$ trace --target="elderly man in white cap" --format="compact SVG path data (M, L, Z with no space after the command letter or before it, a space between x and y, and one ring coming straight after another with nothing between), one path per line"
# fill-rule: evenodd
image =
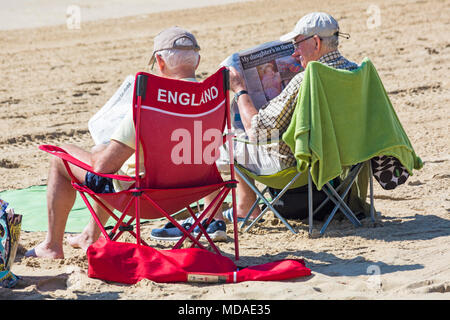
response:
M279 95L263 106L260 110L256 109L247 91L242 76L231 66L230 71L230 87L235 93L235 98L237 102L241 119L245 129L245 134L252 140L256 141L265 140L269 137L276 142L258 146L261 150L256 150L260 155L250 155L250 159L258 159L249 163L240 163L238 156L242 152L247 153L256 152L249 149L242 151L242 148L250 148L237 142L235 156L236 161L254 173L260 175L268 175L296 165L296 161L290 149L281 138L289 124L296 104L300 86L305 72L301 72L294 77ZM358 65L344 58L338 50L339 36L349 36L341 33L337 21L327 13L315 12L302 17L297 23L293 31L281 36L280 40L285 41L292 40L295 50L292 56L296 58L305 69L309 61L318 61L334 68L350 70L355 69ZM242 181L238 185L237 216L243 219L256 199L256 194ZM260 212L260 208L256 206L250 218L256 218ZM233 218L229 210L222 214L227 219Z
M50 167L47 190L48 228L46 239L35 247L27 252L26 256L53 258L64 258L63 247L63 239L68 215L74 204L76 192L71 185L71 180L61 160L53 156ZM157 64L157 71L160 76L170 78L195 81L195 72L199 64L200 58L199 52L200 48L193 34L179 27L173 27L162 31L154 38L154 49L150 62L152 69L155 63ZM135 130L132 118L132 109L130 104L130 110L112 136L108 145L94 148L91 153L73 145L67 145L63 148L77 158L93 167L95 172L104 173L115 173L134 176L135 161ZM70 166L77 179L98 193L116 192L128 188L128 185L122 185L117 181L95 175L75 166ZM81 234L68 239L70 245L87 249L89 245L96 241L101 232L92 218ZM105 224L110 216L97 205L95 209L101 222ZM140 163L144 163L143 158Z

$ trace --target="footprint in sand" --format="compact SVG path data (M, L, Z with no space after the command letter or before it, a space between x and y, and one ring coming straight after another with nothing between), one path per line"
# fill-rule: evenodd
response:
M41 291L54 291L59 289L64 290L66 290L67 286L67 281L68 277L65 273L64 275L59 275L55 277L51 277L46 279L40 280L37 284L37 289Z
M1 168L12 169L19 168L20 166L20 165L7 159L1 159L0 162L0 166Z

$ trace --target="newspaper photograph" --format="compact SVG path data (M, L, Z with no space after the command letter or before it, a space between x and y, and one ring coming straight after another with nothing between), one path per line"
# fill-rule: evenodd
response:
M296 59L291 56L294 51L294 48L291 42L272 41L258 46L235 53L230 56L221 63L221 66L232 66L238 70L242 75L246 84L248 92L256 108L260 108L269 101L279 95L284 88L297 73L303 70L302 66ZM231 106L233 117L233 127L236 129L243 129L238 110L237 105L233 99Z

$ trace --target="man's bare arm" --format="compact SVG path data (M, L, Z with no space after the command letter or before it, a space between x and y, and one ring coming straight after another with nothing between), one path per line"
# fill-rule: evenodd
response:
M115 140L111 140L109 144L104 148L100 148L100 150L92 153L91 156L91 161L94 171L101 173L114 173L118 171L122 165L135 151L134 149L126 145Z
M254 115L256 115L258 112L253 103L249 95L245 94L240 96L237 102L241 119L243 123L246 132L249 137L251 133L251 121ZM238 71L234 68L230 66L230 88L236 93L242 90L246 90L246 86L244 81L242 77Z

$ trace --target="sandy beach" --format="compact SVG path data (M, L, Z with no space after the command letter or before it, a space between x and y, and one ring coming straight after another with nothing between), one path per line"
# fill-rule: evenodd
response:
M380 219L376 224L365 218L362 227L356 229L346 220L332 222L323 237L308 237L308 221L291 221L298 233L294 236L269 212L265 221L246 233L240 233L240 265L255 265L286 258L304 259L313 274L309 277L277 282L246 282L235 284L166 284L144 280L134 285L111 283L87 277L87 257L82 250L72 248L65 242L65 260L26 258L23 253L43 240L46 233L22 231L18 253L12 269L21 279L14 289L0 288L0 299L29 300L54 299L107 299L116 300L139 299L152 300L183 299L264 299L268 300L339 299L450 299L450 160L449 147L450 91L449 83L450 61L450 8L446 1L381 0L374 2L361 2L348 0L313 2L294 0L258 0L194 8L172 7L170 11L149 10L139 15L132 9L127 15L115 16L112 7L107 20L92 13L92 19L81 20L79 29L68 29L64 8L62 21L40 25L9 28L3 25L0 31L0 69L2 76L0 91L0 191L17 189L46 184L50 156L38 149L39 144L75 144L88 149L94 144L88 130L88 121L105 103L128 75L144 70L152 51L154 36L163 28L178 24L196 34L200 45L202 58L198 73L199 79L203 79L214 72L221 61L234 52L271 40L291 30L300 17L312 11L327 11L339 21L341 31L351 33L351 39L341 40L340 51L345 57L358 63L368 56L377 69L399 118L417 154L424 162L423 170L415 171L405 184L391 191L384 190L375 182L375 207ZM228 225L229 242L219 244L219 248L230 257L233 252L232 228ZM149 237L152 228L162 226L164 222L158 221L144 226L143 237ZM155 247L161 249L170 248L166 243L150 242ZM57 1L43 1L48 8ZM82 10L87 2L80 1ZM145 4L136 0L136 6Z

